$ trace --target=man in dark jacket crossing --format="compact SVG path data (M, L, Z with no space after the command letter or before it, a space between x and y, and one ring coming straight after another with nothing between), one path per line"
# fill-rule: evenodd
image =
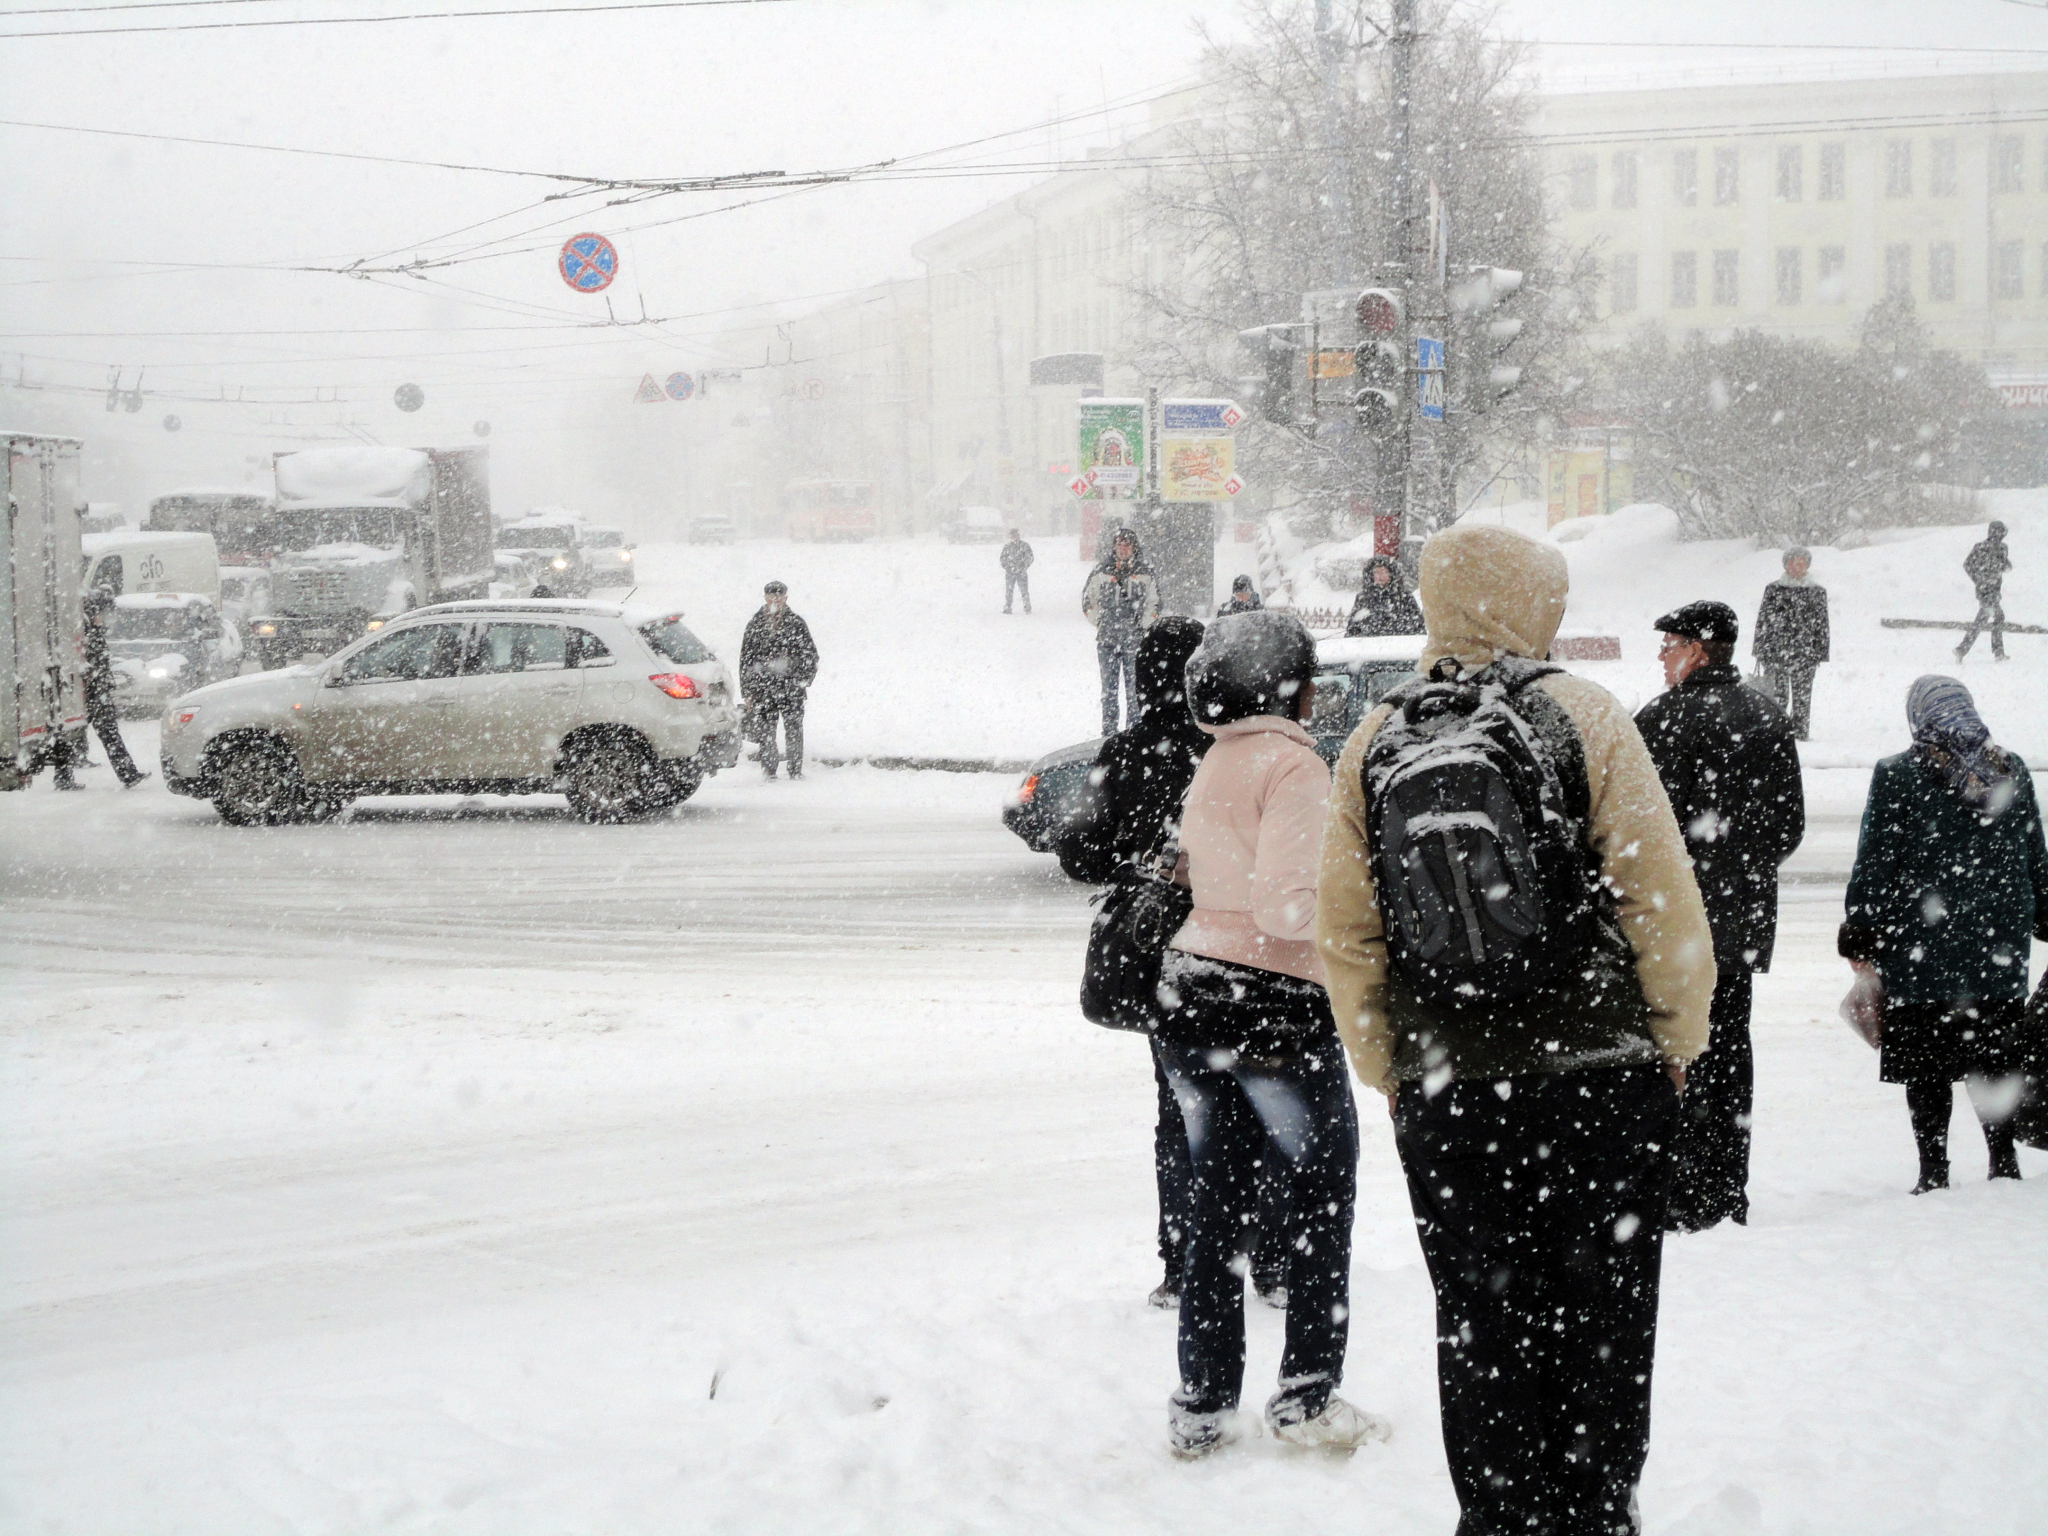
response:
M113 594L97 587L84 598L82 640L84 665L83 688L88 727L97 733L110 763L125 788L131 788L151 776L134 763L122 738L114 698L114 685L107 640L107 619L114 606ZM73 771L85 758L85 736L81 731L75 745L65 742L62 756L55 759L54 785L59 790L80 790Z
M1769 970L1775 934L1778 868L1804 838L1802 771L1787 717L1769 697L1745 685L1733 661L1738 619L1726 604L1703 601L1686 605L1656 621L1663 638L1660 655L1669 689L1647 703L1635 718L1686 843L1713 937L1716 983L1709 1011L1709 1046L1690 1066L1673 1154L1674 1178L1666 1224L1673 1230L1703 1230L1726 1218L1745 1225L1754 1073L1750 1028L1753 974Z
M1782 576L1767 586L1757 616L1752 652L1768 677L1775 699L1789 717L1798 740L1809 740L1811 691L1816 667L1829 659L1830 634L1827 590L1810 579L1811 553L1797 546L1784 551Z
M803 763L803 722L806 693L819 668L819 653L805 621L789 609L786 584L773 580L764 587L764 604L747 623L741 645L739 673L749 734L759 743L761 764L768 779L776 778L782 755L776 746L776 723L781 720L790 778L801 778Z
M1990 627L1992 651L1995 659L2006 660L2004 644L2005 617L2002 605L2002 580L2012 566L2006 543L2007 528L2003 521L1989 522L1986 538L1974 546L1965 558L1964 570L1973 583L1978 609L1954 655L1959 662L1964 659L1985 626Z

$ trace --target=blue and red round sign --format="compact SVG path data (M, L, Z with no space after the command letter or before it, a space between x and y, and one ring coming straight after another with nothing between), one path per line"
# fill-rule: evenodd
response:
M676 372L668 376L664 383L665 392L672 400L681 401L689 399L696 389L696 382L689 372Z
M562 278L569 286L581 293L597 293L609 286L617 274L619 263L617 248L605 237L595 233L582 233L570 238L561 249L558 264Z

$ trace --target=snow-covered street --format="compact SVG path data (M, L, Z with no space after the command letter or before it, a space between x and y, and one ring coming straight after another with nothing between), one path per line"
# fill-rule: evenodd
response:
M0 1293L5 1309L0 1529L30 1531L1035 1531L1448 1530L1456 1515L1437 1431L1429 1297L1384 1116L1366 1109L1348 1391L1396 1422L1393 1444L1335 1464L1283 1457L1268 1440L1191 1469L1164 1450L1174 1320L1152 1310L1151 1080L1139 1042L1087 1026L1073 1008L1087 897L996 822L1006 777L844 769L769 787L740 770L656 824L589 828L548 802L381 802L336 825L239 832L154 788L61 798L41 788L0 801L6 991L0 1120ZM1670 1245L1646 1509L1650 1532L2033 1532L2048 1520L2045 1156L2022 1152L2030 1183L1989 1188L1959 1095L1957 1190L1911 1201L1912 1147L1898 1093L1833 1013L1846 973L1831 951L1863 774L1812 774L1816 826L1787 890L1780 968L1759 983L1755 1220ZM1255 1308L1247 1400L1261 1401L1279 1352L1279 1317Z

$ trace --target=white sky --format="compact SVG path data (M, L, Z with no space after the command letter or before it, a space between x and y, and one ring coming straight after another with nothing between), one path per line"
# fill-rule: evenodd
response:
M732 202L731 194L685 193L626 210L589 197L533 209L551 186L538 180L0 127L0 362L8 379L104 388L111 368L147 368L145 411L107 415L98 397L0 390L5 422L85 433L125 496L175 480L239 480L242 457L347 417L386 441L461 440L479 418L494 422L494 449L632 386L642 372L718 364L707 340L749 302L800 299L916 271L911 240L1016 188L1016 179L956 178L830 188L657 229L628 230ZM1131 103L1192 77L1198 11L1236 31L1232 6L1186 0L823 0L624 12L6 40L28 30L489 8L534 0L228 0L166 8L118 4L96 17L58 0L0 3L0 118L526 169L640 177L839 167L921 154L995 133L1014 136L943 160L1041 160L1055 147L1069 155L1135 122ZM1500 8L1503 31L1549 43L1632 43L1644 48L1545 47L1542 65L1556 77L1755 78L1852 70L2038 66L2047 57L1674 49L1685 42L2048 49L2048 9L2011 0L1737 0L1711 7L1512 0ZM537 228L532 251L448 269L433 283L266 269L413 253L431 236L527 208L479 234ZM657 330L580 332L574 321L605 318L604 300L571 293L554 271L560 238L587 227L617 235L625 267L609 293L618 316L681 317ZM339 391L340 404L226 408L167 398L225 390L299 402ZM389 404L392 387L411 379L427 389L428 409L407 419ZM1093 115L1055 130L1033 127L1060 113ZM160 427L166 409L186 421L175 439Z

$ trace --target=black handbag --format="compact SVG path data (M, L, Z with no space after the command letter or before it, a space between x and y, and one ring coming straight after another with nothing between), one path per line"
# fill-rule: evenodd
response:
M1081 1012L1090 1022L1114 1029L1151 1034L1160 1020L1162 1008L1157 994L1164 952L1193 909L1193 892L1172 879L1179 856L1178 843L1170 841L1155 859L1129 862L1118 869L1110 886L1095 898L1099 905L1091 926L1080 992Z
M2022 1098L2009 1123L2016 1141L2040 1150L2048 1150L2048 976L2044 976L2028 1004L2021 1025L2018 1056L2023 1086Z

